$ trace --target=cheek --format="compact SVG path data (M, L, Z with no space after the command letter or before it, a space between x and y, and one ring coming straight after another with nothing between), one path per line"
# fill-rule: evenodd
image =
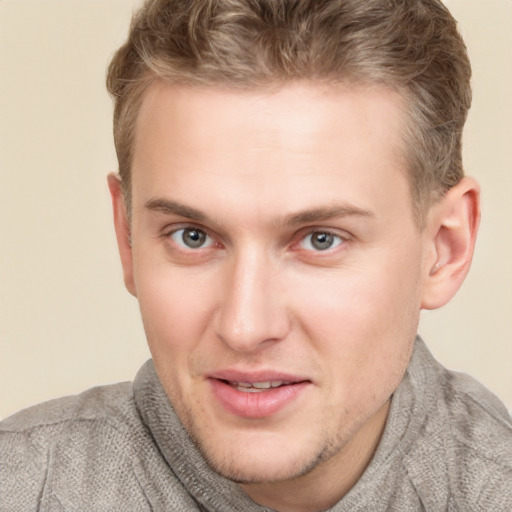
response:
M292 294L293 309L302 311L297 315L304 323L304 329L315 331L324 339L333 338L333 332L337 332L341 338L347 337L347 343L357 343L361 338L366 339L375 335L380 338L390 331L394 332L403 325L411 323L415 316L419 316L420 295L419 290L419 273L410 270L406 273L395 268L386 269L384 265L380 271L374 271L370 268L345 269L331 273L321 278L297 279Z
M342 269L327 276L297 283L294 300L301 301L299 317L302 323L302 330L306 333L329 373L331 383L343 381L343 385L336 388L354 398L372 397L392 390L402 376L410 356L419 318L420 301L419 284L419 270L411 266L405 267L399 259L392 255L388 258L380 257L376 265L360 265ZM376 389L382 383L381 390Z
M156 358L162 355L178 358L180 354L192 350L201 335L207 327L212 298L209 293L211 289L204 280L194 272L156 264L139 265L136 275L137 296L148 341L152 354Z

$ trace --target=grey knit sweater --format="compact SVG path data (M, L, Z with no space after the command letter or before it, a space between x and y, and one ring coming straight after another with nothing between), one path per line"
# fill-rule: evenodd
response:
M61 511L101 512L156 511L262 512L267 509L256 504L234 483L226 480L210 470L190 440L176 416L156 376L152 362L148 361L139 372L133 384L125 383L91 389L77 396L58 399L20 412L0 424L0 512ZM352 511L459 511L512 512L512 422L502 404L489 392L468 376L447 371L432 358L421 340L417 340L412 360L402 383L393 397L386 428L376 454L360 480L342 500L332 508L333 512Z

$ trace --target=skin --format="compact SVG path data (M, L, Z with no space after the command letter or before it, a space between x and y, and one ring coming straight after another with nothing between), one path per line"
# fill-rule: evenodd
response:
M179 417L211 465L222 475L237 481L256 502L283 512L323 510L337 502L355 483L371 459L383 431L392 394L401 381L411 355L421 308L436 308L448 301L459 287L469 268L478 221L478 186L467 177L430 210L424 230L420 231L413 219L410 190L401 142L403 107L401 95L384 88L330 86L314 83L292 83L273 91L243 92L217 88L176 87L156 80L147 91L137 120L132 178L132 220L128 222L117 176L108 177L126 286L137 297L156 371ZM212 388L212 374L234 369L251 376L258 372L284 372L307 382L293 400L271 415L254 418L233 414L220 403ZM185 245L192 228L205 234L204 244L195 248ZM313 241L332 234L332 246L319 250Z

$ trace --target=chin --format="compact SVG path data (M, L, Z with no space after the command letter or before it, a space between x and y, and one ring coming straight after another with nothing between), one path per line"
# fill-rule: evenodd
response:
M336 450L332 445L328 447L316 447L310 442L287 443L281 439L264 436L256 436L256 439L247 440L241 440L224 445L224 450L220 446L224 443L200 442L195 441L204 458L212 469L223 477L240 484L251 484L274 483L295 479L308 473L339 450L339 445Z
M244 461L222 460L206 456L205 457L212 469L225 478L240 484L256 484L273 483L291 480L299 477L310 472L317 464L322 457L307 457L313 461L305 462L301 457L300 461L296 456L285 460L282 456L277 459L273 456L269 456L267 460L263 461L260 453L259 460L255 461L250 455L243 454Z

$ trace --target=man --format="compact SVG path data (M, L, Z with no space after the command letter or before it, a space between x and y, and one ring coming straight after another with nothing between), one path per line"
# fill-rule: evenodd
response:
M1 430L1 510L166 510L181 511L510 510L512 506L512 423L502 403L473 380L440 367L416 335L420 310L439 308L454 296L469 270L479 219L479 189L475 181L462 175L461 133L470 103L470 69L464 45L447 10L437 0L295 0L149 0L134 18L127 43L117 52L109 68L108 87L115 101L114 130L120 174L108 176L126 288L138 299L152 357L131 383L105 387L29 409L3 422Z

